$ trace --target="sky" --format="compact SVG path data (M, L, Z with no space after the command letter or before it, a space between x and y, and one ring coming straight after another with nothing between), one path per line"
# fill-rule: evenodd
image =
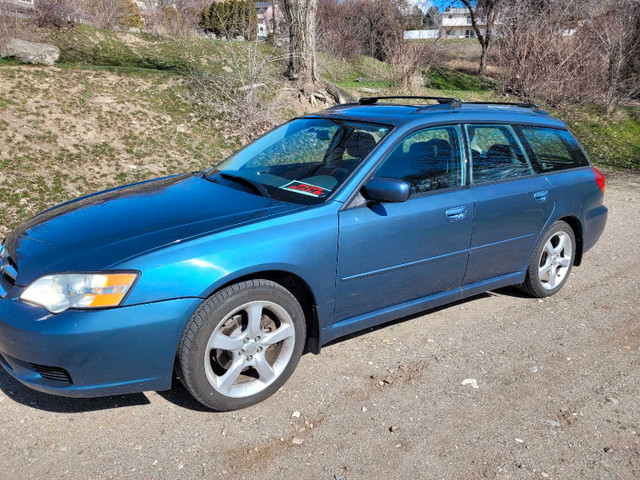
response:
M462 6L457 4L461 3L460 2L453 0L408 0L409 5L415 5L422 9L425 12L433 5L437 6L441 12L445 10L447 6Z

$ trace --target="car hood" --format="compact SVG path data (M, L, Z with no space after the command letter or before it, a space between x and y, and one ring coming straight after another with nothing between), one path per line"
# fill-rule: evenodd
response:
M52 272L106 269L118 262L151 250L192 237L228 229L238 225L304 208L303 206L270 199L208 181L199 175L179 175L136 184L105 191L56 206L35 216L11 232L6 239L6 248L18 271L17 283L24 286L43 274Z

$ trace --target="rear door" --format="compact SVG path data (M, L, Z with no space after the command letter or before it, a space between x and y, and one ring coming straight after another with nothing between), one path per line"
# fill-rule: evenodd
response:
M339 250L335 318L339 321L386 307L461 287L467 262L473 217L473 200L469 188L465 183L461 131L458 125L421 130L410 135L402 141L377 169L375 176L405 179L411 184L411 197L404 203L365 204L343 210L339 215Z
M525 153L511 126L505 125L465 125L471 161L471 190L475 205L475 214L469 262L463 284L467 285L525 270L538 235L545 227L554 209L554 195L551 186L545 177L537 173L529 158Z

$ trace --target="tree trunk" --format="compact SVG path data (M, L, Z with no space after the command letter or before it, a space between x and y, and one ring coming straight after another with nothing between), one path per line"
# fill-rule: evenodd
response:
M486 71L486 61L487 51L488 47L484 44L482 44L482 48L481 52L479 70L479 75L485 75Z
M275 42L275 36L277 32L277 28L276 9L276 0L272 0L271 8L272 14L272 32Z
M285 11L289 24L290 37L289 50L289 63L287 74L292 79L300 80L305 84L312 84L318 82L317 68L316 70L315 39L317 0L285 0Z

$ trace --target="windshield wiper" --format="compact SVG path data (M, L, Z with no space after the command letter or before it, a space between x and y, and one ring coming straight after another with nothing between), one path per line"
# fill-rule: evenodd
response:
M263 185L259 183L244 177L237 175L224 172L218 172L221 177L227 180L233 181L242 185L250 187L252 189L260 195L267 198L271 198L271 196Z

